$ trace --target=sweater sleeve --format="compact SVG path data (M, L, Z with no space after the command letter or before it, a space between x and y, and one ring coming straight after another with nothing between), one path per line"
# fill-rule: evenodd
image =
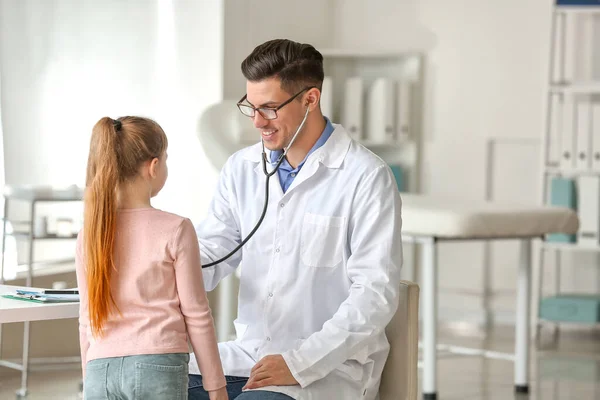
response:
M188 333L203 379L204 386L207 391L215 390L224 387L226 383L219 354L213 320L203 281L199 246L197 238L192 222L185 218L179 227L174 244L175 260L174 264L177 288L180 301L180 307L185 320Z

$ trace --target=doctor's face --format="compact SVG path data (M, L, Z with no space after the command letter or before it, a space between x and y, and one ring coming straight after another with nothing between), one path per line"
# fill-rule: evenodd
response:
M255 112L253 119L254 126L259 129L266 148L270 150L280 150L287 146L301 123L306 111L306 103L305 99L306 91L302 91L296 98L276 111L278 117L274 119L265 119L260 112ZM297 93L291 94L283 90L280 86L280 80L277 78L270 78L256 82L247 81L247 95L246 102L256 108L276 108L287 101Z

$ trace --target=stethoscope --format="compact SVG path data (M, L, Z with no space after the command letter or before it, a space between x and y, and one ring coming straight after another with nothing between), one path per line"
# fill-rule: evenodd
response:
M293 143L302 129L307 119L309 111L309 107L307 107L304 117L287 147L285 147L283 152L279 157L273 170L269 172L267 168L267 157L263 139L261 139L262 147L262 165L264 174L266 178L265 185L265 199L262 213L257 223L250 233L245 237L237 247L225 256L213 262L203 265L202 268L206 268L214 266L228 259L244 246L247 242L255 233L263 222L267 210L269 197L269 183L270 179L278 170Z

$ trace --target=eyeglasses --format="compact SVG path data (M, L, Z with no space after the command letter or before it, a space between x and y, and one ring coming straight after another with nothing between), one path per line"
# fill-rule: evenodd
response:
M275 108L271 107L262 107L256 108L250 105L246 104L241 104L247 99L247 95L244 95L237 104L238 107L242 114L249 117L254 118L257 111L265 120L272 120L278 118L277 111L294 100L298 96L306 91L317 87L315 86L310 86L303 89L299 92L294 95L289 99Z

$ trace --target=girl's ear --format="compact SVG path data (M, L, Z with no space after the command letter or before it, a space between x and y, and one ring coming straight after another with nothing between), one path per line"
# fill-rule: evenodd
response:
M154 158L150 161L148 169L149 175L153 179L157 177L159 160L158 158Z

